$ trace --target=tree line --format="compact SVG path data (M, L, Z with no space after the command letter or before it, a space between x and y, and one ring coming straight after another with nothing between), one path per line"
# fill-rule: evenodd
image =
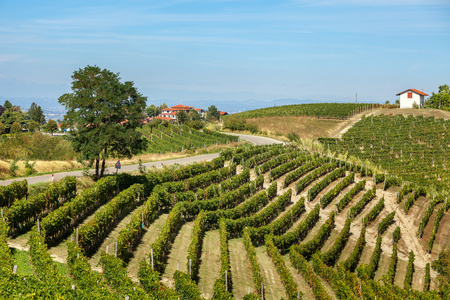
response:
M52 133L58 130L56 121L49 119L47 122L41 107L34 102L31 105L26 113L19 105L14 105L8 100L6 100L3 105L0 105L0 134L8 133L13 134L17 134L23 132L35 132L44 129Z

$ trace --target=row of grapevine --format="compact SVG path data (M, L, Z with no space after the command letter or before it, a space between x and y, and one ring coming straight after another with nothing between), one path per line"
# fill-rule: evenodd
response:
M80 247L88 256L96 250L103 240L120 220L129 212L142 202L141 197L143 197L144 187L142 184L135 184L120 193L95 213L93 217L89 221L79 228L78 233L79 234L78 241Z
M305 238L308 233L315 225L319 219L320 205L317 204L309 213L303 221L292 231L286 233L282 235L274 237L274 244L283 254L288 252L288 249L294 244L299 242Z
M266 162L260 165L255 167L255 173L258 175L263 174L274 168L275 168L280 165L290 161L304 154L304 152L303 151L295 150L295 149L291 151L287 151L287 152L277 156Z
M348 192L343 196L336 206L337 206L338 211L341 212L353 198L353 197L365 188L366 180L361 180Z
M322 207L323 208L324 208L330 203L331 203L334 198L337 197L342 190L354 182L354 180L355 174L352 172L348 175L332 189L320 199L320 203Z
M13 229L24 226L31 223L33 224L39 218L47 211L54 209L72 197L76 194L76 179L72 176L67 176L62 180L50 185L44 192L33 196L16 200L6 211L6 218Z
M319 157L303 165L292 172L291 172L285 176L284 181L283 187L286 187L293 182L312 170L322 165L325 161L325 159Z
M363 216L362 222L364 226L365 227L369 226L381 212L383 210L384 206L384 201L385 201L384 197L382 197L373 208L367 215Z
M290 253L290 259L293 265L297 270L305 279L310 287L316 299L321 300L329 300L333 299L327 292L323 286L320 280L317 276L312 268L304 257L293 248L291 248Z
M271 181L275 180L290 171L300 166L305 163L310 161L313 157L310 155L303 155L301 156L296 158L291 161L285 163L275 168L270 170L269 176L269 180Z
M347 218L344 226L339 235L335 240L333 246L328 250L322 254L322 258L324 262L325 263L330 266L334 266L337 261L339 258L350 236L350 227L352 220L353 219Z
M7 207L11 206L16 199L21 199L27 195L28 193L28 184L27 180L22 180L24 181L15 181L12 183L6 186L0 186L0 207Z
M260 288L263 283L263 279L261 275L261 270L256 256L256 252L254 247L252 243L252 239L250 235L249 230L248 228L244 228L243 235L243 240L247 255L248 258L250 262L252 271L252 277L255 290L259 295L261 293Z
M333 162L331 163L327 163L316 169L315 170L304 177L296 183L296 192L297 196L300 193L309 185L315 180L334 169L338 166L337 162Z
M423 232L425 228L426 224L427 225L430 218L434 211L434 209L436 206L436 205L445 201L445 199L443 195L439 195L439 196L434 199L434 200L430 202L424 215L420 223L417 235L418 235L419 238L422 238Z
M204 234L205 230L204 229L205 213L204 215L203 211L198 214L193 226L191 242L188 249L187 264L187 269L189 273L191 279L197 282L198 280L198 273L200 265L201 252Z
M405 213L407 214L410 208L420 196L426 196L426 190L424 187L420 187L416 189L415 189L413 193L409 196L405 202L404 207Z
M376 195L376 187L374 186L373 188L369 190L363 195L362 199L351 208L349 212L349 217L354 218L361 212L364 208Z
M298 291L298 286L294 281L292 275L286 266L282 256L278 249L274 244L273 240L273 236L269 235L265 239L265 243L267 250L268 255L271 257L272 261L275 265L278 273L285 288L286 294L289 299L297 299L300 295Z
M246 227L257 227L266 225L279 215L280 212L284 210L291 200L292 191L289 189L275 201L257 213L249 217L242 217L236 220L225 219L226 226L228 231L232 237L237 237L242 235L242 230Z
M331 183L339 178L344 177L346 172L344 168L340 168L335 170L325 176L322 180L316 183L313 187L308 190L308 195L309 201L313 201L317 195Z
M359 262L364 248L366 243L365 237L366 227L363 227L361 230L360 235L353 250L348 258L342 263L342 267L351 272L354 272Z
M303 196L284 214L281 217L267 225L258 227L251 227L247 228L248 234L254 246L259 246L264 244L264 239L265 235L269 234L273 234L275 236L279 236L285 233L300 217L305 211L305 200Z
M307 259L308 259L315 253L320 250L320 249L328 238L330 236L331 232L335 225L335 214L333 210L330 215L326 222L321 226L317 234L310 240L304 243L297 245L292 246L296 251Z

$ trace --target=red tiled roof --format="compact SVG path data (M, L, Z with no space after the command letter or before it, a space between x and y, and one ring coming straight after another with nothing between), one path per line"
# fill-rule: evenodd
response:
M155 116L155 119L168 120L172 121L173 119L172 118L164 117L157 116L156 118Z
M411 91L416 93L420 95L427 96L429 95L425 93L416 89L409 89L407 90L406 90L397 94L396 96L398 96L406 92L407 92Z
M219 111L220 115L228 115L228 113L226 112Z
M180 104L178 105L170 107L173 109L181 108L184 109L182 108L186 109L194 108L191 106L185 106Z
M202 110L204 109L198 108L194 109L198 111Z

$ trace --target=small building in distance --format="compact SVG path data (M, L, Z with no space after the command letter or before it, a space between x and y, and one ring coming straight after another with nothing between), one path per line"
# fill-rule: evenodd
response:
M424 97L429 95L421 91L420 91L416 89L409 89L404 91L397 94L397 96L400 96L400 108L414 108L414 103L420 108L424 108L425 101Z

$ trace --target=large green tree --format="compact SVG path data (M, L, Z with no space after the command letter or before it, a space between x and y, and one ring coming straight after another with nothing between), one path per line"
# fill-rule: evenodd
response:
M0 117L0 122L2 122L7 130L7 132L9 131L12 126L13 123L16 122L20 124L24 124L25 122L24 118L24 114L21 110L20 106L13 106L5 105L5 107L8 107L3 113Z
M55 120L49 119L46 125L46 128L48 132L50 132L53 136L53 133L57 131L58 129L58 128L57 124Z
M134 129L143 125L141 121L144 117L143 113L146 105L146 100L129 81L121 83L119 75L105 69L101 69L96 66L88 66L73 73L72 78L72 93L62 95L59 99L59 103L65 106L67 110L65 121L76 130L69 131L69 137L75 150L81 153L80 160L88 160L91 164L95 162L96 178L103 176L105 167L105 160L109 157L126 157L130 158L145 148L146 142L141 133ZM101 160L101 170L99 166Z
M211 105L208 109L206 116L206 120L209 121L219 120L220 118L220 113L216 107L214 106L216 105Z
M450 107L450 87L446 84L439 86L439 92L437 93L432 92L432 94L426 101L426 106L431 108L435 108Z
M30 107L28 111L28 117L29 119L38 123L41 125L45 124L45 116L44 116L42 108L35 103L33 102Z

